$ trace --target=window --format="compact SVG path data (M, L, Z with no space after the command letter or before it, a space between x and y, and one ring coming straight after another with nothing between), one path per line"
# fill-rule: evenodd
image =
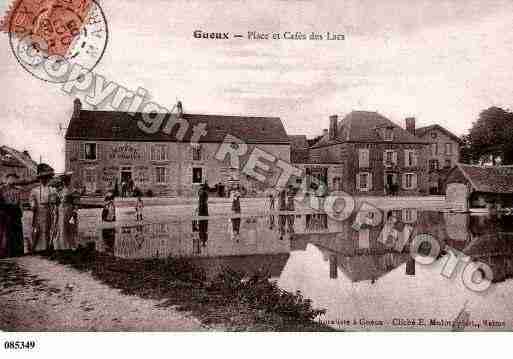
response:
M194 161L200 161L201 159L202 150L201 145L197 144L193 144L195 145L192 145L192 156Z
M404 189L415 189L417 186L417 177L415 173L407 173L403 175L403 185Z
M385 141L392 141L393 139L393 129L392 127L388 127L383 130L383 137Z
M153 145L151 149L151 160L154 161L164 161L168 160L168 150L167 145Z
M408 167L413 167L417 165L417 160L415 150L405 150L405 166Z
M96 143L85 143L84 146L84 159L89 160L96 160L97 158L97 147Z
M372 174L367 172L362 172L358 174L357 175L357 189L360 191L368 191L372 189Z
M452 155L452 143L446 143L445 146L445 154L448 155Z
M195 183L201 183L203 182L203 178L202 174L203 170L202 168L193 168L192 178L192 182Z
M417 221L418 214L416 209L412 209L410 208L408 209L403 209L402 214L404 224L405 223L413 223L416 221Z
M449 168L452 166L451 161L450 159L446 159L444 165L444 167Z
M389 167L393 165L397 164L397 154L395 151L391 150L385 150L383 158L385 166Z
M370 149L359 149L359 167L362 168L368 168L369 166Z
M434 156L438 155L438 144L436 143L432 143L431 146L431 155Z
M156 167L156 183L159 184L163 184L167 182L166 179L166 168L164 167Z
M439 161L437 160L430 160L429 163L429 168L431 171L435 171L439 169Z

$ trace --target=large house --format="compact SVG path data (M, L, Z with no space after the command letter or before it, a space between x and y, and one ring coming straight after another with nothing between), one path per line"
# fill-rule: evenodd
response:
M178 114L167 114L161 127L150 132L142 130L140 125L149 114L106 111L92 111L82 109L81 102L77 99L74 103L74 110L65 137L65 170L74 172L73 182L91 194L101 194L113 189L118 184L131 182L144 193L151 191L153 195L172 196L179 195L186 196L195 193L200 184L208 181L209 186L220 184L227 185L236 181L249 191L258 191L273 185L273 181L279 176L280 168L271 168L264 184L240 172L255 148L275 158L290 163L290 143L280 118L262 117L228 116L183 113L181 104L178 104ZM221 161L216 156L222 145L243 149L236 164L227 156ZM205 129L198 138L195 128Z
M309 150L310 161L318 163L336 163L338 166L337 181L328 182L328 190L342 190L351 194L368 195L385 195L390 194L413 195L427 192L427 152L429 148L429 142L402 128L377 112L359 111L353 111L339 121L336 115L330 117L329 130ZM406 122L414 127L414 118L408 118Z
M427 159L428 163L429 175L428 186L430 194L439 194L445 192L444 185L450 170L459 162L460 156L460 147L462 144L462 140L454 134L437 124L415 129L414 125L410 130L418 137L431 143Z

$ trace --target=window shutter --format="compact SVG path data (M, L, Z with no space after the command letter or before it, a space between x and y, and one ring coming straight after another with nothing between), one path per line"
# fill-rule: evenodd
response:
M368 177L368 181L367 186L368 190L372 190L373 188L373 178L372 173L369 173L367 179Z
M406 178L406 174L402 174L402 186L400 186L404 189L407 189Z
M417 187L417 174L415 173L416 174L412 174L412 189L416 189Z
M85 143L81 143L83 142L79 143L79 158L80 160L84 160L85 158Z
M409 167L409 150L404 150L404 165L405 167Z
M397 164L397 151L393 151L393 162L396 166Z
M360 174L357 174L356 177L356 190L359 191L361 190L360 183Z
M413 164L416 168L418 165L418 150L414 150L413 155Z
M168 167L165 167L165 180L166 184L169 184L170 182L170 172Z
M102 144L99 142L97 142L96 145L96 158L97 160L101 160L102 159L101 154L102 156Z

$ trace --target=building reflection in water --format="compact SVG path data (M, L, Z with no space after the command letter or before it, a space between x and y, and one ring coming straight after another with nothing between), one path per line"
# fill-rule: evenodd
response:
M315 213L295 216L294 227L291 231L287 215L278 215L278 227L275 216L247 217L241 219L239 241L234 240L231 220L227 219L210 219L208 227L189 221L179 220L162 223L117 227L114 243L97 240L97 248L108 253L125 258L145 258L175 256L186 257L240 257L237 266L244 262L251 263L252 256L287 254L291 251L305 251L308 243L316 247L324 254L329 279L339 279L339 270L353 282L366 281L374 282L401 265L405 265L404 273L409 276L416 276L415 262L410 258L408 240L419 234L430 234L440 242L440 246L458 250L474 259L488 264L492 267L495 282L513 277L513 219L509 217L492 217L411 209L386 210L378 215L361 213L343 221L334 221L325 214ZM379 218L385 221L378 225L374 222Z

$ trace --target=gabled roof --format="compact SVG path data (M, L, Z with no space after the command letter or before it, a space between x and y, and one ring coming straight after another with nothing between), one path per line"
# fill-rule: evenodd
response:
M27 152L21 152L17 150L7 146L0 146L0 162L4 165L15 167L20 167L27 168L31 171L36 172L37 168L37 164L30 156Z
M428 142L413 135L390 120L377 112L363 111L352 111L339 122L337 137L335 140L329 140L328 135L324 136L312 147L316 147L343 142L386 142L378 130L389 127L393 129L393 142L398 143L418 143L427 144Z
M177 133L181 126L175 125L169 135L162 131L169 119L176 121L176 114L166 114L161 128L155 133L148 133L140 129L137 123L142 120L142 113L135 113L108 111L94 111L82 110L71 118L65 137L68 140L102 140L125 141L158 141L177 142ZM229 116L217 115L190 114L183 114L182 118L187 121L189 125L185 134L180 141L185 142L190 142L194 126L200 124L205 124L206 135L200 137L199 142L208 142L221 143L227 135L235 136L246 143L257 144L289 144L289 140L280 118L268 117Z
M291 163L304 163L308 162L309 158L308 143L306 135L289 135L290 142L291 146Z
M469 182L474 190L478 192L492 193L513 194L513 166L483 166L469 165L458 163L452 171L459 170Z
M463 141L457 136L445 128L438 124L433 124L435 125L424 126L426 127L420 127L415 130L415 133L417 137L423 137L430 132L434 130L437 130L445 134L452 139L457 142L461 144Z

